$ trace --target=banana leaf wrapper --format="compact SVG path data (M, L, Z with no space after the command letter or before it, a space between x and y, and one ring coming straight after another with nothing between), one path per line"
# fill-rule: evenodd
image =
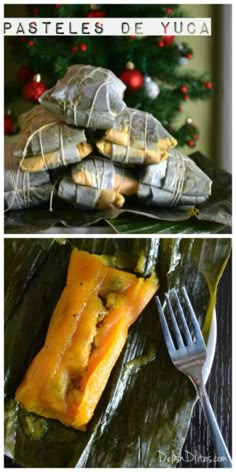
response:
M112 129L106 130L104 137L96 143L100 153L111 159L115 162L125 165L146 165L158 163L168 157L168 150L176 146L177 142L154 116L148 113L139 110L133 109L127 107L120 113L116 117Z
M138 321L132 328L126 345L116 365L87 432L80 432L66 427L54 420L49 420L24 412L13 400L15 391L33 358L43 344L50 318L65 283L68 262L73 243L81 249L94 253L110 255L111 264L120 268L135 269L141 253L144 267L139 267L139 273L147 274L155 267L161 282L160 295L171 288L186 285L206 340L209 333L219 280L229 257L231 245L230 239L147 239L139 240L89 239L72 240L62 244L54 243L51 247L42 247L43 258L31 277L23 270L28 254L28 247L21 249L22 261L12 267L12 280L20 272L19 296L6 322L5 335L6 452L17 463L27 467L170 467L169 462L163 460L163 455L180 454L189 426L195 399L194 389L190 382L174 368L167 354L154 302L149 304ZM19 246L15 246L6 252L13 257ZM6 286L9 300L12 288ZM37 245L41 242L33 239L30 244ZM7 240L6 245L12 245L15 241ZM30 258L33 267L34 263L31 251Z
M197 152L191 155L191 159L212 181L212 193L208 200L200 206L177 206L173 208L159 208L142 204L140 200L133 198L120 209L98 210L85 211L69 205L61 199L54 199L53 212L48 212L48 206L20 211L10 211L5 214L5 232L10 233L37 233L38 231L51 230L52 227L60 225L62 230L65 228L78 231L80 227L87 227L98 223L111 226L112 232L123 233L168 233L178 234L183 232L188 233L194 233L231 232L232 216L232 176L222 169L216 169L212 164L202 153Z
M212 181L191 159L176 150L170 150L168 159L157 165L153 165L149 166L144 169L139 181L138 198L143 201L146 205L162 207L174 207L178 205L198 206L205 202L211 194Z
M7 145L5 148L5 157L4 180L4 198L6 210L14 210L25 209L31 207L39 206L48 201L49 201L53 186L50 180L50 176L48 172L39 172L36 174L28 172L23 172L19 167L19 163L13 153L14 145Z
M122 98L126 87L121 80L116 77L110 70L99 67L95 67L88 65L75 65L68 68L66 75L51 89L43 93L39 100L42 105L52 113L60 118L60 120L78 127L104 129L112 127L116 115L126 106Z
M64 166L78 162L89 154L92 150L92 145L88 144L84 130L71 127L63 123L57 118L41 106L37 105L27 112L21 115L20 119L21 133L18 141L14 150L14 156L21 158L20 165L22 171L37 172Z

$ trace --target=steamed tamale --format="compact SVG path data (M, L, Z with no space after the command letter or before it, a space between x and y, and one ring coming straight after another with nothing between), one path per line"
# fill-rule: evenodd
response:
M49 326L44 346L33 360L23 380L16 393L16 398L26 410L50 418L54 418L69 426L83 430L93 415L96 406L108 380L112 369L126 341L129 326L135 321L158 288L158 282L154 275L145 280L134 275L108 266L106 257L93 255L86 252L74 249L71 255L67 277L67 282L55 309Z
M175 147L177 142L154 116L148 113L138 110L129 108L125 108L122 112L117 115L112 128L106 130L104 137L97 141L97 146L100 152L105 156L110 158L115 162L126 165L147 165L157 163L168 157L168 149Z
M127 169L114 165L112 162L105 159L94 157L91 157L72 167L72 177L65 177L61 180L58 191L58 196L63 199L71 203L78 208L92 209L96 208L103 209L115 207L122 207L125 201L124 196L134 195L138 189L138 182L134 174Z
M168 207L180 205L198 205L203 203L208 199L211 194L212 181L194 162L193 160L176 150L170 150L168 158L159 164L148 166L141 171L137 195L140 200L146 204L162 207Z
M40 103L47 109L66 123L76 126L80 126L88 128L104 129L112 127L116 116L126 105L122 99L125 88L126 88L122 81L115 76L111 71L100 67L94 67L90 65L75 65L68 68L65 76L57 82L55 86L51 89L46 91L39 99Z
M18 209L22 209L34 206L39 206L48 201L53 190L53 186L50 180L49 173L45 171L36 173L24 172L19 168L19 163L17 159L14 155L14 145L5 145L5 157L4 180L4 197L5 205L7 210Z
M37 105L27 112L21 115L20 119L21 133L14 151L15 156L21 158L20 165L22 170L30 172L37 172L58 167L64 166L78 162L92 152L92 145L88 143L83 129L76 128L68 126L41 106Z

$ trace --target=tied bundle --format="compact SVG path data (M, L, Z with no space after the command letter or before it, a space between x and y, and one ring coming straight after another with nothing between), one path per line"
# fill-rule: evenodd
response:
M53 194L78 208L103 210L123 207L126 199L133 197L141 204L160 207L189 206L205 202L211 193L211 181L207 175L197 167L192 160L174 149L177 142L154 116L144 111L128 108L123 100L125 85L110 71L99 67L76 65L69 68L64 77L51 89L44 92L40 99L40 104L20 117L21 134L14 149L7 152L5 184L5 199L7 209L24 208L50 201L51 210Z
M124 92L126 88L122 81L115 76L111 71L100 67L95 67L88 65L75 65L68 68L66 75L51 89L45 92L40 98L40 103L61 120L67 123L75 126L96 128L97 129L104 129L112 127L116 115L122 111L126 106L122 98Z
M96 144L99 151L105 156L111 159L115 162L125 165L145 165L156 164L168 157L168 150L176 146L177 142L167 131L158 120L148 113L130 108L125 108L120 114L116 116L113 127L105 132L103 139L98 140Z
M42 106L38 105L28 112L20 116L21 135L14 151L15 156L21 158L20 167L23 171L30 172L37 172L64 166L78 162L92 152L92 146L88 143L83 129L69 127L43 108Z
M4 186L4 195L5 205L7 209L22 209L34 206L39 206L50 200L50 197L53 190L53 186L50 180L49 172L36 172L38 173L23 172L19 167L18 163L13 154L13 146L6 146L5 155Z

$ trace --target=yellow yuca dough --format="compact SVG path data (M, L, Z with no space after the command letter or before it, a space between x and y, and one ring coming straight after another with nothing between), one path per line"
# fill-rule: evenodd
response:
M140 164L146 164L146 165L159 163L159 162L168 157L168 153L166 149L162 148L163 149L157 147L156 151L148 148L146 150L137 148L129 147L129 151L128 155L133 156L137 159L140 159ZM102 154L110 158L115 160L115 156L120 157L120 156L125 158L126 154L126 147L120 145L120 150L117 146L115 150L116 154L114 156L113 149L113 143L101 140L96 143L97 147Z
M116 191L106 190L101 190L101 192L98 200L96 204L96 208L103 210L106 209L111 208L120 208L124 205L125 201L125 198L121 194Z
M119 174L116 174L115 177L114 190L118 191L122 194L129 196L137 194L139 183L137 179L128 176L124 176L124 177Z
M105 135L105 140L115 144L118 144L124 146L128 146L128 145L139 148L143 147L143 143L141 140L141 146L139 143L133 136L128 134L128 129L123 128L123 130L119 131L115 130L111 128L111 129L106 130ZM174 148L177 144L177 143L176 139L170 136L169 136L165 138L160 138L156 144L157 148L163 149L165 150L170 148Z
M137 193L139 184L137 178L124 175L124 176L119 174L115 174L114 182L114 186L112 190L123 194L128 196L133 195ZM73 172L72 179L75 184L87 186L94 187L94 176L85 169L81 169L81 170L77 172Z
M44 154L44 157L40 155L24 158L20 163L20 167L22 171L29 172L37 172L45 170L48 168L52 168L63 165L63 162L61 156L61 151L59 150ZM92 145L85 143L81 143L76 146L77 150L78 163L82 159L89 155L92 151Z
M93 146L89 143L81 143L77 145L77 150L78 148L80 158L82 159L88 156L93 150Z
M94 175L93 175L88 171L84 169L77 172L73 172L72 175L72 179L75 184L91 187L94 187Z

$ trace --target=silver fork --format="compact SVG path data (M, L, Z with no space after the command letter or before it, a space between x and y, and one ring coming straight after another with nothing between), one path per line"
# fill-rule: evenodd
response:
M202 373L203 366L206 360L206 346L195 314L185 287L181 289L183 297L184 303L188 311L193 333L193 337L191 334L191 329L187 321L178 295L175 289L171 290L175 304L180 322L177 321L169 294L165 294L166 303L168 308L170 319L169 325L160 301L159 297L156 296L156 301L166 345L171 359L176 368L181 372L189 377L193 384L197 392L207 419L212 435L217 456L221 458L219 462L220 467L228 468L232 467L232 461L218 425L206 391ZM174 336L173 337L169 328L170 324Z

